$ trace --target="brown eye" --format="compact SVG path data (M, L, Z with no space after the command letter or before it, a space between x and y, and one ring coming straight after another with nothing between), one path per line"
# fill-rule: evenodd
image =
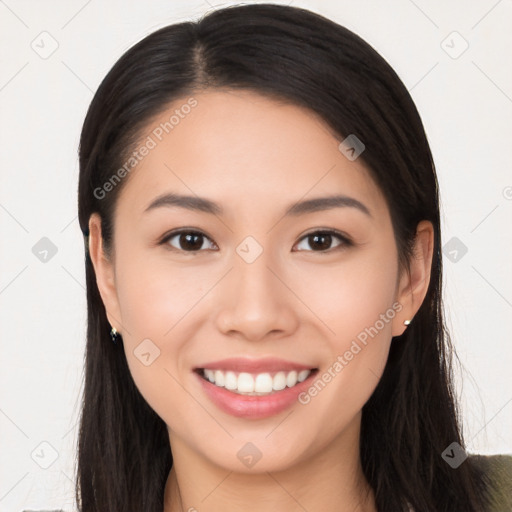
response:
M327 231L318 231L310 233L301 239L301 241L306 241L310 248L312 248L312 252L325 252L338 247L350 246L352 243L349 238L336 231L329 230ZM338 240L338 242L333 248L332 246L333 240Z
M181 231L179 232L175 232L170 234L161 241L161 244L167 244L171 246L171 248L187 252L199 252L203 248L205 240L212 241L204 234L197 231ZM177 240L173 243L171 243L172 240Z

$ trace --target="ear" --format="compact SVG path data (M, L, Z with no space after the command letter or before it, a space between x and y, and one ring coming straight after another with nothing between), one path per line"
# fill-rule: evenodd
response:
M405 319L413 321L413 318L422 304L428 290L430 282L434 242L434 231L432 222L424 220L418 223L412 256L409 265L409 269L403 272L398 284L396 299L403 307L393 320L392 332L392 336L398 336L402 334L407 327L404 323Z
M101 222L101 218L98 213L93 213L89 219L89 252L95 272L97 285L104 305L109 323L122 335L122 327L120 310L115 283L115 276L113 263L105 254L102 235Z

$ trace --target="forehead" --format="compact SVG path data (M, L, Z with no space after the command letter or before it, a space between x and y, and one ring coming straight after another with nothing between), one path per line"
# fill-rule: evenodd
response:
M335 193L341 193L363 201L375 211L385 209L383 197L361 160L349 161L339 149L341 140L315 113L299 106L283 103L249 91L223 91L215 90L183 97L167 107L148 123L142 131L137 148L147 147L125 183L119 201L130 205L131 210L142 212L155 197L169 191L212 198L223 205L224 209L240 212L251 206L259 207L264 200L270 206L291 200Z

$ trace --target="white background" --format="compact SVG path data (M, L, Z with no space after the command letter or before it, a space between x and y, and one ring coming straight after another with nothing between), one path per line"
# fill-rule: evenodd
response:
M83 243L77 219L78 138L86 110L99 83L122 53L150 32L174 22L195 19L208 10L228 4L201 1L40 1L0 0L0 145L0 336L1 346L0 371L0 512L53 508L74 511L74 464L84 351L86 314ZM464 420L464 429L469 453L512 453L512 258L512 67L512 0L477 0L311 1L293 0L292 5L309 8L353 30L371 44L390 62L410 91L424 122L438 171L442 204L443 243L456 236L468 249L455 263L445 255L445 296L448 324L464 371L456 373ZM31 250L42 237L47 237L57 246L57 254L43 264ZM59 44L55 52L44 60L30 46L44 45L48 50L52 37ZM54 449L58 458L45 470L38 463L49 462ZM460 56L466 40L469 46Z

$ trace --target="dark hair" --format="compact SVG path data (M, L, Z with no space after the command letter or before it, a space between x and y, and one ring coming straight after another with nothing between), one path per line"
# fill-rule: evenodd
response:
M392 343L384 374L362 412L360 453L364 474L374 491L378 511L407 511L410 503L416 512L451 511L475 512L485 510L487 496L483 476L470 458L454 470L440 455L454 441L464 447L461 422L452 384L452 346L443 321L441 244L438 185L432 156L419 114L405 86L387 62L367 43L344 27L305 9L268 4L232 6L209 13L198 21L173 24L151 34L127 51L104 78L89 107L80 139L79 222L86 241L86 272L88 315L84 392L79 430L76 496L80 512L162 511L165 483L173 462L166 425L141 396L131 376L124 354L110 341L110 329L87 248L88 222L93 211L101 215L103 239L107 252L113 247L113 213L117 198L126 178L101 200L96 193L126 161L141 136L141 130L172 101L207 89L248 90L315 111L341 139L353 134L367 146L360 157L385 196L391 215L401 270L407 270L417 225L422 220L432 221L434 229L434 251L429 288L425 300L404 334Z

